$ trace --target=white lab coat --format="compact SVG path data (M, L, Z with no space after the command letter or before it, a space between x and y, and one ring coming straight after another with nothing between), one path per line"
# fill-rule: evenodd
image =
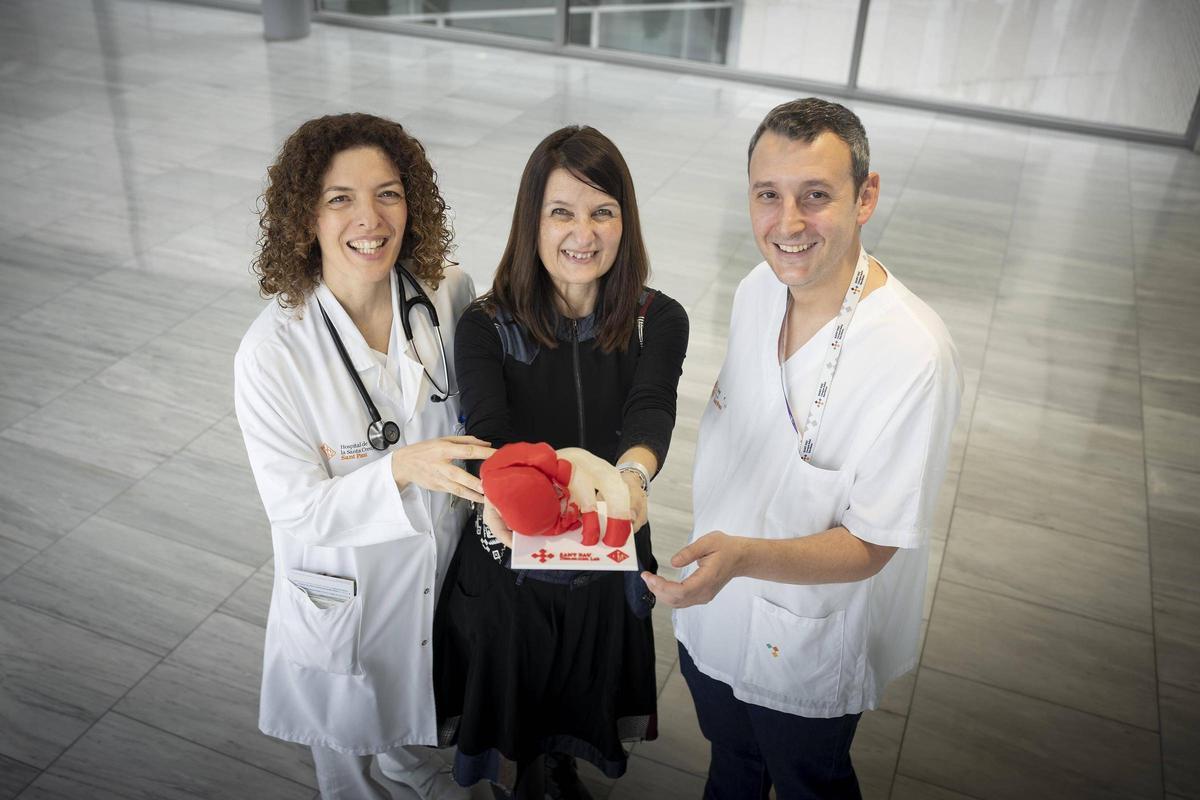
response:
M397 300L397 276L392 272L393 322L385 369L327 286L320 285L297 311L269 304L245 334L235 360L235 403L251 466L272 528L275 570L265 644L259 726L263 732L277 738L362 755L410 744L437 743L432 681L432 628L434 603L470 504L411 485L399 492L391 475L389 454L372 449L365 438L370 416L336 350L316 302L319 297L381 417L402 427L400 446L459 432L457 401L430 402L433 389L404 337ZM469 276L450 267L436 292L426 286L438 312L453 387L453 334L459 315L475 294ZM352 601L322 610L286 578L290 568L356 579L358 594ZM418 349L432 377L442 383L441 351L424 309L414 307L410 317Z
M727 356L700 426L693 481L695 525L692 540L712 530L759 538L798 538L843 525L863 540L900 548L880 573L864 581L821 585L795 585L736 577L709 603L675 611L675 633L702 673L728 684L742 701L801 716L827 718L877 708L887 682L915 666L927 565L929 528L963 388L955 348L940 318L894 278L862 300L847 333L825 411L812 463L803 461L783 396L776 346L788 293L764 262L742 281L735 297ZM830 322L788 360L787 379L793 412L803 421L812 402L836 320Z

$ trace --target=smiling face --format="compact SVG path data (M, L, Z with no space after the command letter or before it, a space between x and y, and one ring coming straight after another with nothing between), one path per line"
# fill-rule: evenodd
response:
M560 295L574 308L576 298L595 295L599 279L612 268L622 237L621 209L616 199L579 180L566 169L558 168L551 172L547 180L540 217L538 255Z
M407 221L407 209L401 177L392 162L380 149L373 147L358 147L338 153L331 161L322 181L316 216L317 238L321 253L322 280L339 296L339 287L354 292L391 278L389 274L397 260Z
M827 130L810 142L789 139L769 130L760 138L749 161L749 207L755 242L778 279L796 292L838 285L837 291L845 291L860 251L859 229L870 217L878 200L879 176L872 172L856 193L853 179L849 146L840 138Z

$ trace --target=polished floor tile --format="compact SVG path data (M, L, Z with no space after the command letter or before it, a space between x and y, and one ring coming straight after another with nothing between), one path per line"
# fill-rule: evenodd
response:
M0 583L0 597L36 609L161 656L171 651L254 570L238 562L95 516Z
M659 695L658 704L659 738L655 741L638 743L634 749L636 756L702 776L707 774L709 743L702 735L686 681L676 666L670 673ZM678 662L677 653L672 653L672 662Z
M1152 588L1154 594L1200 603L1200 583L1196 579L1195 564L1200 563L1200 527L1181 525L1156 519L1152 512L1150 522L1150 545Z
M918 672L914 670L889 683L880 703L879 709L900 716L907 716L909 712ZM920 628L920 639L918 649L923 649L925 637L928 629L928 622L927 618L922 621ZM933 594L932 591L926 605L931 605Z
M160 466L100 511L99 516L256 567L271 556L270 526L267 521L249 469L233 469L207 458L182 452Z
M1191 416L1200 416L1200 377L1193 377L1161 375L1144 371L1142 381L1143 402L1146 407L1170 411Z
M1004 276L1000 286L1000 293L1040 293L1061 297L1078 297L1094 300L1135 302L1134 273L1128 260L1112 257L1099 258L1075 253L1069 250L1065 252L1041 248L1035 249L1011 248L1005 255Z
M1078 367L1091 367L1106 373L1114 366L1126 367L1130 372L1136 372L1138 364L1138 341L1135 328L1128 316L1133 310L1132 304L1093 304L1094 308L1080 308L1081 317L1074 319L1053 317L1053 310L1045 308L1044 300L1053 299L1039 293L1027 293L1011 301L1035 306L1016 314L1002 297L998 298L989 335L989 357L993 351L1019 355L1028 362L1037 362L1051 365L1068 364ZM1093 321L1085 317L1086 313L1093 310L1114 312L1100 316L1110 318Z
M198 413L166 403L125 394L89 381L54 400L36 412L24 418L0 434L4 439L47 450L69 458L76 458L130 478L140 478L210 426L221 416L218 412ZM56 430L56 435L47 437L46 430Z
M970 419L970 441L973 446L1017 456L1037 451L1046 466L1062 466L1125 480L1144 481L1143 447L1142 430L1137 426L1116 422L1105 424L1090 418L1032 403L1021 402L984 393L979 396Z
M1200 474L1151 462L1147 466L1147 497L1149 506L1153 588L1156 601L1156 620L1161 619L1158 632L1173 631L1176 637L1181 631L1178 621L1180 613L1190 607L1200 607L1200 569L1196 566L1200 558ZM1165 650L1169 655L1179 652L1179 644L1173 641ZM1176 656L1170 655L1167 663L1174 663ZM1194 655L1190 663L1197 663Z
M922 665L950 674L1154 731L1158 729L1154 673L1155 653L1153 636L1148 632L1136 631L942 580L939 586L922 656ZM1089 681L1084 685L1072 676L1087 674Z
M956 511L940 573L940 579L1150 633L1153 628L1150 587L1150 562L1144 549L1111 544L960 507Z
M173 331L161 336L94 376L91 383L119 393L155 401L205 417L215 418L232 412L233 354L197 344L185 333Z
M21 402L42 406L67 391L77 386L87 378L115 362L118 358L97 348L52 340L31 332L9 326L0 326L0 395Z
M989 341L980 386L981 392L1021 402L1032 403L1086 417L1105 424L1134 425L1140 420L1142 411L1136 355L1129 350L1096 348L1083 344L1048 339L1044 330L1033 334L1019 333Z
M865 800L885 800L889 797L905 726L905 717L881 710L864 712L860 720L851 749L851 759Z
M0 705L0 754L40 769L45 769L157 663L156 656L43 613L5 601L0 601Z
M178 342L186 342L193 346L212 350L227 358L236 351L242 335L266 301L256 302L253 311L225 307L221 305L210 305L203 308L171 329L166 336ZM226 371L219 376L228 399L229 382L232 366L230 362L221 362Z
M36 549L0 536L0 578L14 571L31 559L38 553Z
M630 757L627 773L616 781L611 792L608 796L609 800L641 800L641 798L660 797L697 798L702 796L705 782L705 778L689 772L681 771L652 760L640 758L636 753Z
M1154 600L1156 652L1159 681L1174 684L1200 693L1200 604L1162 595L1156 595Z
M261 677L264 628L218 613L212 615L114 707L114 711L304 785L316 786L309 748L261 735L258 729L258 691Z
M675 667L678 659L677 652L677 642L675 638L671 621L672 610L664 605L656 605L652 610L652 618L655 654L655 671L656 687L660 694L665 690L670 678L675 672ZM660 569L658 574L664 574L664 570ZM660 715L664 712L660 709Z
M1140 481L1111 478L1061 466L1046 471L1037 459L1026 456L1011 456L972 446L968 448L958 486L957 503L960 507L1067 532L1109 543L1145 550L1147 545L1145 491Z
M65 271L53 272L48 275L44 270L5 257L0 263L0 294L3 298L3 309L5 319L24 313L31 307L47 302L82 280L80 276Z
M685 304L693 323L670 458L655 482L651 509L656 553L663 564L691 535L691 477L699 419L724 356L734 289L761 258L746 215L745 147L763 113L793 95L786 89L316 23L308 39L265 45L259 15L146 0L11 0L0 17L0 178L14 201L0 207L0 479L0 797L313 797L311 768L303 751L258 735L253 727L258 665L273 575L269 535L231 407L231 360L245 328L264 306L250 268L259 231L255 209L267 165L288 133L317 114L367 109L399 119L425 141L455 222L458 261L484 291L506 241L517 180L534 143L562 124L592 123L618 142L633 173L656 286ZM865 245L942 316L958 345L966 391L932 528L922 636L923 667L889 686L881 710L866 715L854 748L866 798L1163 797L1194 797L1195 699L1200 685L1200 278L1194 266L1200 245L1200 156L1188 151L854 102L867 125L884 192L862 235ZM685 799L701 795L708 753L678 669L668 608L654 610L661 740L635 746L628 776L614 782L582 769L595 797Z
M1146 460L1175 467L1195 473L1200 471L1200 416L1146 406L1143 411Z
M1195 755L1200 749L1200 693L1163 683L1160 692L1160 711L1162 723L1163 754L1166 791L1180 796L1193 797L1200 795L1200 761Z
M241 431L234 414L229 414L219 420L188 443L182 452L202 457L234 467L249 470L249 464Z
M37 443L29 445L0 438L0 536L18 545L37 551L44 549L72 530L133 483L131 478L88 463L48 451Z
M919 677L898 766L898 774L987 800L1008 800L1015 797L1132 799L1163 797L1158 734L923 667Z
M1149 372L1186 379L1200 373L1200 355L1193 344L1200 332L1200 325L1193 310L1200 301L1200 295L1196 295L1188 302L1177 304L1174 297L1169 303L1143 303L1139 319L1139 356L1143 368Z
M947 789L901 775L897 775L893 784L891 795L892 800L974 800L974 796Z
M1135 361L1137 323L1136 308L1132 300L1118 301L1113 298L1098 300L1048 295L1038 292L1025 292L1014 289L998 293L992 324L992 335L1041 334L1046 343L1089 346L1101 352L1126 353Z
M265 629L267 620L273 581L273 560L269 560L228 597L218 610L223 613L250 623Z
M0 755L0 799L5 800L10 800L17 797L21 791L39 775L41 771L36 768Z
M117 713L110 713L94 726L20 796L32 800L74 800L85 797L101 800L127 800L133 798L164 800L186 800L199 797L244 797L259 800L310 800L313 789Z

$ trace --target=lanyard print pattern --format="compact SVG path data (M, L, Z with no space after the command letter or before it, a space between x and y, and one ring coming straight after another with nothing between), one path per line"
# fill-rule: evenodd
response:
M825 408L842 349L842 344L863 292L869 270L869 258L865 250L861 248L857 265L838 315L833 336L828 348L817 389L802 430L797 426L787 395L786 381L784 375L784 364L780 362L780 374L785 403L793 428L797 431L801 460L811 462L815 449Z

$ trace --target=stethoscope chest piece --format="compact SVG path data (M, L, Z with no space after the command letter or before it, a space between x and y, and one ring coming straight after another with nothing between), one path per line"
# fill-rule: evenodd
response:
M400 429L397 423L393 421L383 421L377 418L368 426L368 440L373 448L380 451L385 451L391 446L397 443L400 437Z

